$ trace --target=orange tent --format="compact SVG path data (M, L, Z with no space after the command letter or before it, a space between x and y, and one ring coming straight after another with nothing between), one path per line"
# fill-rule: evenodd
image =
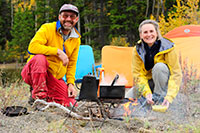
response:
M102 66L104 70L104 77L105 79L103 83L101 80L101 84L111 84L112 81L116 75L117 74L119 75L119 79L118 79L116 84L123 85L125 85L126 88L132 87L133 85L132 67L132 56L133 47L129 47L111 46L104 46L102 49Z
M200 73L200 57L199 59L200 53L200 25L184 25L186 26L181 26L172 30L163 36L173 41L174 42L181 57L181 59L182 67L186 67L186 64L189 72L194 72L196 71L198 76ZM185 65L182 64L184 63ZM186 68L181 68L184 69Z

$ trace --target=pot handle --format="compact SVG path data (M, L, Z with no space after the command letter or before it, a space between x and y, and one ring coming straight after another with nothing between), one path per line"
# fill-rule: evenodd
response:
M117 80L118 80L119 76L118 74L117 74L112 82L111 86L112 88Z

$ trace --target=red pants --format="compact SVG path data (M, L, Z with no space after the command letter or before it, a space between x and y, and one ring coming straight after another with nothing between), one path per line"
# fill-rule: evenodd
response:
M47 70L49 65L44 55L35 55L24 67L21 73L22 79L33 88L32 95L33 98L36 99L42 99L46 98L48 103L53 101L57 103L61 104L65 106L69 106L69 104L71 101L72 105L75 103L75 99L70 97L68 97L68 88L65 82L61 79L57 80L59 79L54 78L52 74Z

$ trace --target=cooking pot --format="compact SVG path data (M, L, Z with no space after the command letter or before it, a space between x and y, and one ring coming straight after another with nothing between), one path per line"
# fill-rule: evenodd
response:
M95 100L97 99L97 95L98 81L95 76L91 75L86 75L85 77L84 75L82 82L80 90L80 92L78 100L84 100L82 99L89 100Z
M119 75L117 74L111 84L112 85L100 85L100 98L109 99L123 99L125 96L125 85L114 85L118 79L119 77Z

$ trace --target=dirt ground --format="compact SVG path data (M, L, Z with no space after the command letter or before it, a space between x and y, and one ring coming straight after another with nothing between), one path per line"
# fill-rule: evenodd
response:
M123 116L124 111L120 104L120 106L115 108L111 108L109 112L115 112L115 117L112 119L107 118L104 122L95 121L89 120L90 121L82 120L78 120L67 116L66 112L62 109L56 107L52 108L49 108L44 111L36 111L27 103L29 96L29 87L23 84L18 87L0 88L0 102L2 107L14 105L19 105L27 108L29 113L30 114L14 117L9 117L4 115L0 112L0 133L28 133L37 132L41 133L50 132L76 132L81 133L92 132L103 133L118 132L122 133L133 132L196 132L200 132L200 89L196 89L196 91L192 93L185 94L179 93L176 98L165 113L155 112L151 110L144 110L140 109L136 112L132 108L129 116ZM84 110L84 105L78 109L79 113L88 112Z

